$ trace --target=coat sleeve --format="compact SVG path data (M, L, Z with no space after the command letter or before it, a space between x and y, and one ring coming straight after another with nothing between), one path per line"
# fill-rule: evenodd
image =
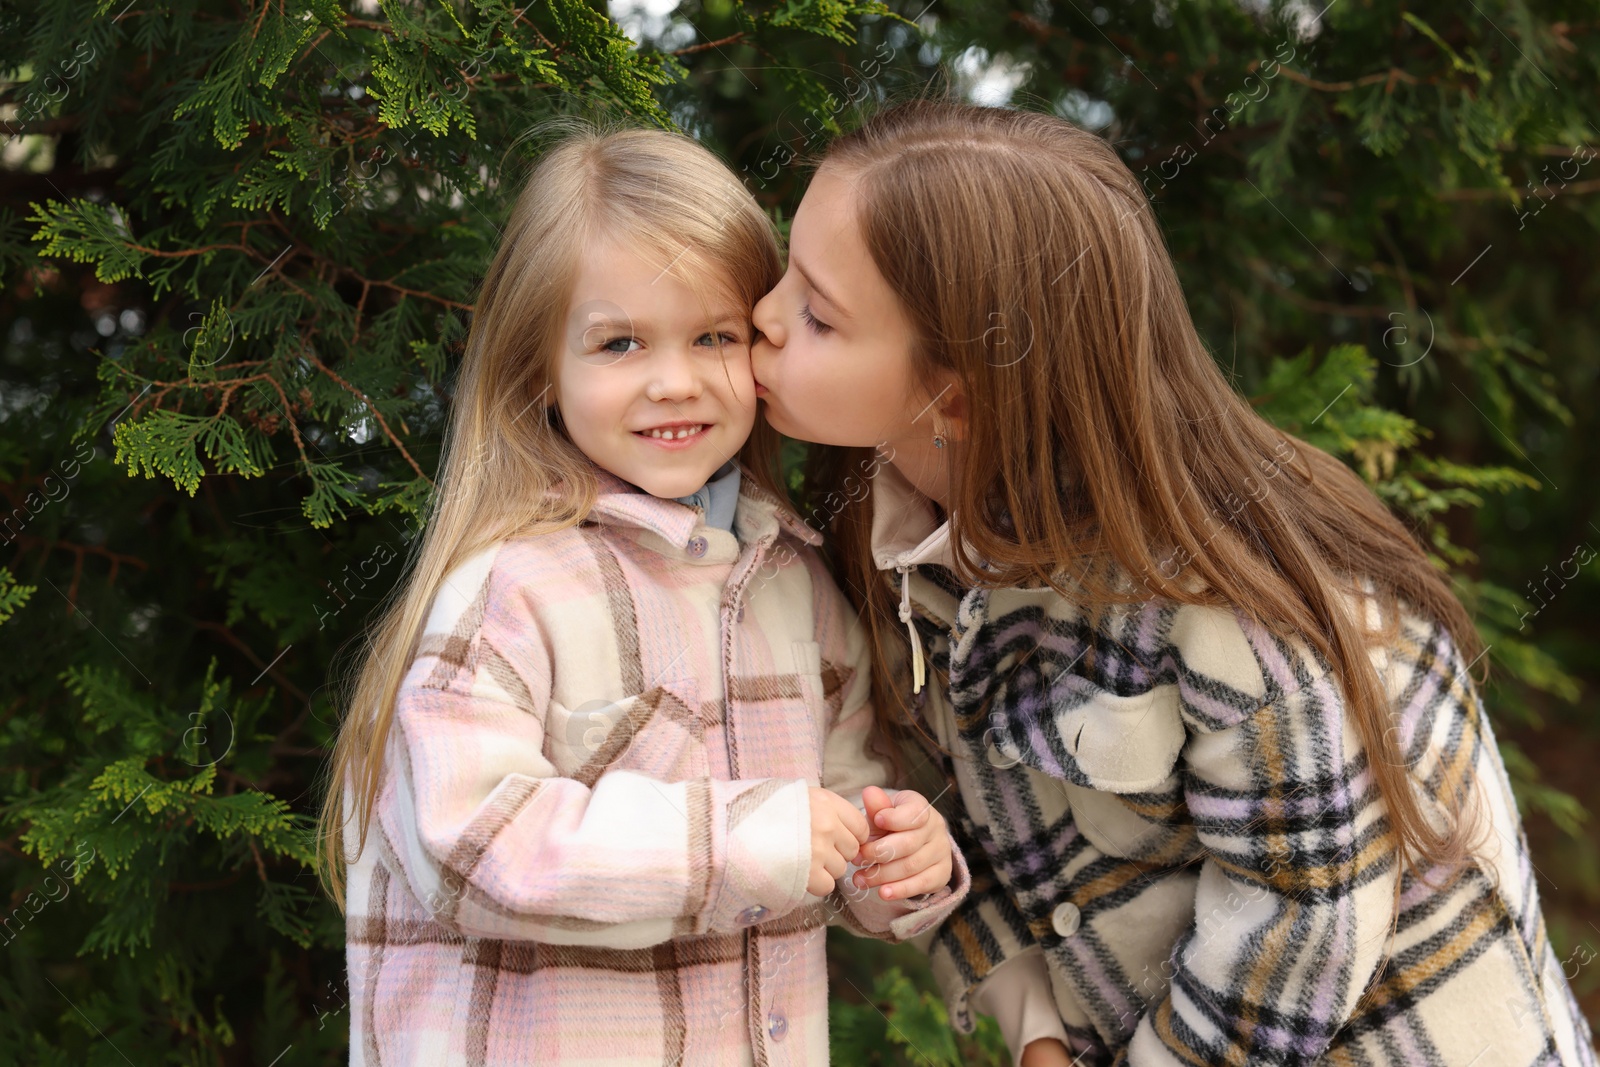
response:
M550 695L550 659L528 595L478 556L451 574L436 596L423 638L397 696L386 773L375 816L393 866L431 918L466 936L625 948L645 947L677 936L742 929L760 909L782 915L803 903L810 859L808 782L804 778L662 781L622 769L605 773L592 783L560 775L545 754L544 730Z
M1228 669L1206 670L1204 660L1215 648L1192 648L1181 660L1179 692L1190 739L1185 747L1184 792L1206 858L1200 871L1193 919L1173 949L1171 981L1163 997L1143 1012L1126 1053L1128 1067L1206 1063L1305 1064L1317 1062L1348 1018L1384 955L1399 874L1385 808L1335 678L1308 652L1254 630L1248 639L1260 662L1264 703L1247 714L1222 712L1217 677Z
M828 722L821 777L823 787L842 795L864 811L862 792L867 785L879 785L894 794L886 761L871 753L874 711L870 698L871 654L864 626L818 560L812 566L817 640L821 649L825 712ZM969 870L955 839L947 833L952 854L952 876L947 886L903 900L883 900L874 886L863 890L851 882L856 867L847 868L830 898L831 920L860 935L891 941L909 940L934 927L963 902L970 886Z

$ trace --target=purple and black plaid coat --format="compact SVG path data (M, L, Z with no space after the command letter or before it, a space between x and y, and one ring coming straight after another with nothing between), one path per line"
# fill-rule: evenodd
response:
M1286 642L1230 610L1151 602L1095 618L1048 589L964 589L949 568L948 532L893 470L887 467L874 478L874 553L898 597L907 582L913 619L931 667L921 714L950 756L939 758L960 800L947 812L967 855L973 888L958 911L924 940L958 1029L972 1029L972 994L1004 962L1042 951L1044 980L1079 1065L1393 1064L1462 1067L1594 1066L1593 1040L1566 979L1577 961L1559 959L1545 933L1538 883L1503 763L1465 662L1444 628L1412 615L1396 638L1372 654L1394 708L1395 737L1427 810L1438 796L1466 795L1484 830L1479 862L1455 881L1401 873L1368 759L1326 663L1302 642Z

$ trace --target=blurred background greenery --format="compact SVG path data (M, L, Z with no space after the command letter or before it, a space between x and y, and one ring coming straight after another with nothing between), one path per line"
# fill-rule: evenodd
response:
M621 114L683 128L719 150L784 225L806 183L802 162L865 105L946 82L976 101L1048 110L1105 133L1152 195L1199 326L1221 364L1272 420L1351 461L1452 567L1490 645L1487 705L1522 802L1552 937L1591 1020L1599 1019L1600 857L1589 813L1599 809L1595 548L1600 540L1587 419L1597 413L1598 3L1478 3L1006 0L577 3L151 0L25 0L0 6L0 326L0 543L0 883L9 893L0 965L0 1059L33 1063L335 1063L345 1058L342 923L311 877L308 824L360 625L402 572L414 518L428 497L465 320L507 199L539 142L524 135L551 114ZM829 936L836 1063L1005 1063L993 1026L957 1041L914 950Z

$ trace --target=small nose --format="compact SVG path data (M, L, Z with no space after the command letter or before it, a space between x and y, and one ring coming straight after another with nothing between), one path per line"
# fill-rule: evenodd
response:
M694 399L701 393L700 371L692 354L678 349L659 351L651 361L651 377L646 388L646 396L654 401Z
M786 341L786 330L777 311L779 287L774 289L759 300L752 310L752 323L770 344L781 349Z

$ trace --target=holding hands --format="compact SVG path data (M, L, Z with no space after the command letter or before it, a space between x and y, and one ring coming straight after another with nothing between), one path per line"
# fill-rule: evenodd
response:
M882 900L901 899L936 890L948 884L953 870L950 841L943 816L917 791L899 789L891 799L884 789L869 785L862 794L874 836L863 845L855 862L868 865L854 875L855 884L862 888L877 886Z
M882 900L902 899L935 890L949 883L953 866L945 820L922 795L912 790L900 790L892 798L880 787L870 786L862 792L866 815L838 794L824 788L811 788L812 861L807 888L813 895L827 895L852 862L863 867L853 877L857 888L877 887Z

